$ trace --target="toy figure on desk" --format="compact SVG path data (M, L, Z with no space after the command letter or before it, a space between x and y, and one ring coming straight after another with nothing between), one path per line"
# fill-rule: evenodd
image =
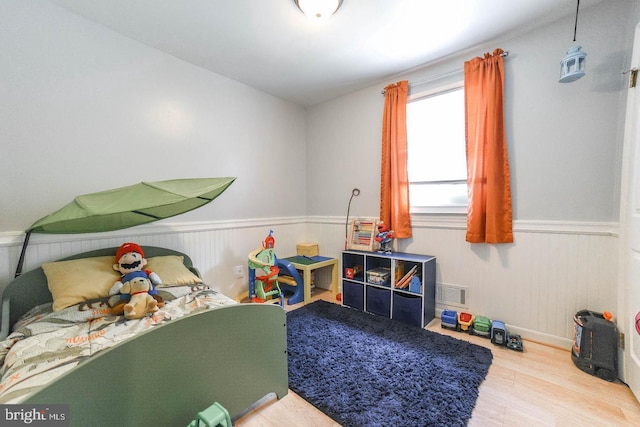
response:
M376 235L375 239L380 245L378 252L383 253L392 253L392 240L390 240L394 237L394 233L392 230L388 230L388 228L384 222L380 222L377 227L378 232Z

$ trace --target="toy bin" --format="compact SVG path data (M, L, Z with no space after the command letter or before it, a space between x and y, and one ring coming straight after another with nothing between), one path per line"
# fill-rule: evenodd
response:
M571 355L574 364L583 371L607 381L615 381L618 376L617 368L618 340L619 335L615 324L605 318L603 314L587 310L581 310L574 315L575 330L574 339Z
M379 267L374 269L368 270L366 273L368 283L381 286L389 286L390 282L391 272L389 268L385 267Z
M423 322L422 299L420 296L416 296L405 293L394 293L393 298L393 319L409 324L421 327L425 326Z
M342 283L342 301L344 305L363 311L364 309L364 291L363 284L344 281Z
M366 311L372 313L380 315L386 317L390 317L391 301L390 290L384 289L380 289L372 287L367 289L366 294Z

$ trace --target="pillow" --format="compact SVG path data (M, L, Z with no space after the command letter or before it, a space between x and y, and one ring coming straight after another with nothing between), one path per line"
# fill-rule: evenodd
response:
M53 310L58 311L70 306L89 300L108 297L108 292L115 282L119 280L121 274L113 269L114 256L103 256L82 259L44 263L42 267L47 278L49 289L53 297Z
M82 259L44 263L42 267L47 278L49 289L53 297L53 310L58 311L75 304L90 300L108 297L109 290L121 277L119 272L113 269L114 256L101 256ZM183 256L161 256L149 258L145 269L157 273L163 282L161 286L182 285L189 285L202 283L201 279L190 271L183 263Z
M158 286L160 287L176 285L190 285L203 283L201 279L187 268L183 263L184 256L171 255L167 256L162 256L152 257L147 259L147 264L144 268L156 273L162 281L162 285Z

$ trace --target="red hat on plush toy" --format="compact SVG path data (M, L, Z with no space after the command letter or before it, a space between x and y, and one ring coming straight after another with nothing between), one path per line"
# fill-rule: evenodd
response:
M139 245L135 243L128 242L123 244L118 248L118 249L116 253L116 262L125 254L131 252L135 252L139 253L144 259L144 253L142 249Z

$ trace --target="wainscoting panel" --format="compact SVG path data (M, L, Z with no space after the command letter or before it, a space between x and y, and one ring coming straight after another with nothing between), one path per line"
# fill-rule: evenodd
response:
M43 263L78 253L106 247L116 247L129 240L143 245L167 247L189 254L207 284L234 298L247 289L247 277L235 278L233 267L238 265L247 266L248 253L261 246L270 229L274 231L278 256L295 255L296 242L304 240L306 229L304 219L298 218L277 219L225 222L215 222L204 224L173 224L169 226L143 226L115 232L80 235L32 235L27 250L23 271L27 271L36 267ZM22 245L22 236L15 236L11 239L5 238L0 244L0 282L6 283L13 279Z
M598 224L538 222L516 223L514 227L514 243L501 245L471 244L465 241L465 221L448 220L424 222L414 221L412 238L394 243L399 251L433 255L437 257L437 287L462 288L466 290L465 311L504 321L512 332L546 343L569 348L574 332L573 313L585 308L597 311L617 311L617 280L618 242L616 224ZM310 218L307 230L310 239L319 242L321 251L330 256L338 256L344 245L344 219ZM436 307L438 312L445 308L460 309L457 305L438 303Z
M394 242L398 251L433 255L437 257L437 283L439 287L465 288L465 310L504 321L512 332L520 333L525 337L565 347L570 344L573 334L573 314L580 309L617 312L617 284L618 240L615 224L602 224L521 222L514 225L515 243L500 245L470 244L465 241L465 226L462 220L443 219L434 221L414 221L413 238ZM125 241L134 241L141 244L169 247L190 254L206 282L230 296L235 297L247 289L246 278L234 278L233 266L246 265L248 253L261 245L269 230L274 230L277 254L281 257L295 254L297 243L307 241L318 243L321 255L339 257L345 243L345 219L340 217L297 217L187 224L143 226L117 232L88 235L33 235L27 251L24 272L42 263L84 251L118 245ZM23 235L0 235L0 283L6 283L12 279L16 267ZM437 312L447 308L458 309L443 302L437 304Z

